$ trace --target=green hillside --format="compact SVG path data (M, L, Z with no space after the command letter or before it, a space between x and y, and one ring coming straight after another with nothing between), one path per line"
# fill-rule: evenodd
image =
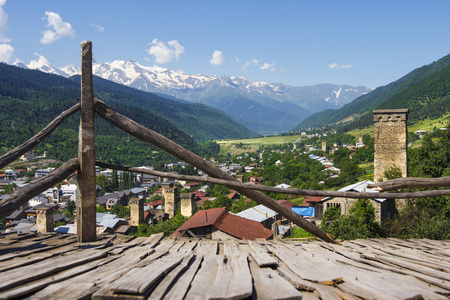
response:
M80 84L76 81L38 71L24 69L0 63L0 153L4 153L29 139L63 111L74 105L80 95ZM201 155L212 155L210 148L199 145L187 134L164 117L167 115L176 116L179 127L188 132L188 128L194 128L198 123L208 128L201 128L203 136L220 137L223 130L220 125L228 117L221 112L203 105L194 106L154 96L158 101L157 108L158 114L152 113L151 104L145 103L145 99L134 105L130 105L130 101L137 101L137 93L128 95L125 89L120 89L119 85L112 85L107 88L97 84L97 79L94 89L97 97L103 100L121 113L137 121L146 127L154 130L164 135L185 147ZM96 155L105 162L120 163L131 165L154 164L174 159L171 156L156 148L133 138L113 126L99 117L96 117ZM36 148L37 154L42 154L45 150L50 157L65 160L77 156L78 140L79 112L69 118L42 143ZM206 118L225 115L224 119L206 121L202 122L198 120L203 112ZM240 135L230 129L231 134ZM193 110L197 114L190 114Z
M411 120L423 118L429 116L440 117L445 111L440 110L446 106L448 89L450 59L450 55L448 55L431 64L414 70L400 79L385 86L380 87L369 93L358 98L344 106L338 110L328 110L312 115L300 123L295 129L323 126L327 124L340 123L340 126L344 126L346 130L368 125L373 122L371 113L373 109L382 108L410 108L411 112L410 117ZM432 110L437 110L433 114Z

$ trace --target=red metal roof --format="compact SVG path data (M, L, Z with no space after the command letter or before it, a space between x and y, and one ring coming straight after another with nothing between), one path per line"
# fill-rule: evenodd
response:
M292 209L292 206L295 205L294 203L289 200L276 200L281 204L282 204L290 209Z
M156 200L154 201L145 203L146 206L154 206L163 204L163 200Z
M312 206L313 205L316 203L319 203L323 198L324 200L324 197L318 196L305 196L304 201L304 205Z
M250 220L234 215L229 214L225 208L214 208L216 209L201 210L199 211L173 233L172 236L180 236L183 231L193 228L211 226L226 233L241 239L269 238L273 235L273 231L266 228L258 222Z
M218 220L213 226L220 230L238 238L242 239L246 239L253 240L257 238L262 238L267 239L273 236L273 231L264 227L261 223L241 217L227 213L223 217Z

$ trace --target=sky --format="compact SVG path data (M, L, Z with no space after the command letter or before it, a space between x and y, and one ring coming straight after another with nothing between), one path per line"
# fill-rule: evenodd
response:
M145 66L158 66L188 74L227 75L246 78L250 80L304 86L325 83L369 86L375 88L389 83L398 79L414 69L433 62L450 53L450 0L405 1L401 0L329 1L313 0L277 1L233 1L192 1L132 0L128 1L102 0L89 1L33 0L0 0L0 61L11 64L20 61L31 66L41 60L47 60L53 66L80 65L81 41L92 40L94 59L99 63L109 62L120 59L136 61Z

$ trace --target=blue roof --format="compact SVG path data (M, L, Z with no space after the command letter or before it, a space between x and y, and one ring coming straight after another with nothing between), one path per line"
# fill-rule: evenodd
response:
M315 209L314 207L298 206L292 206L292 211L293 211L299 215L304 216L311 216L313 217L315 213Z

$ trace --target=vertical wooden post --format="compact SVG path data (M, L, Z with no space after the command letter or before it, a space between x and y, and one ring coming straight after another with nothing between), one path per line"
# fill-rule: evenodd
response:
M92 67L92 43L88 41L81 42L82 55L81 92L81 115L79 133L79 140L78 157L80 166L77 177L78 182L76 210L77 208L77 236L78 242L91 242L96 240L96 189L95 156L95 137L94 124L95 112L93 90Z

